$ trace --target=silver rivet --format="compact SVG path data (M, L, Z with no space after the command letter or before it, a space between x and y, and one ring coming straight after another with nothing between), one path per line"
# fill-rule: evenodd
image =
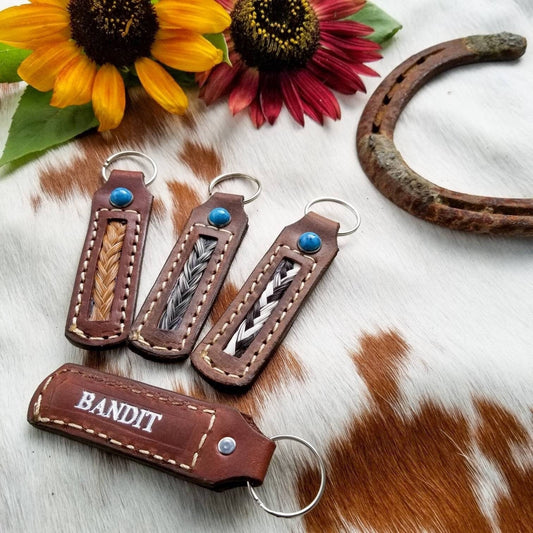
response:
M221 454L225 455L229 455L234 452L234 451L236 447L236 441L231 437L223 437L218 443L218 450Z

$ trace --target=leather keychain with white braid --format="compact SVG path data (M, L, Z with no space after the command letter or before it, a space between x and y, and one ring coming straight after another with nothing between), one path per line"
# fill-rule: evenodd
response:
M199 374L214 385L227 389L243 389L249 387L258 376L273 355L283 339L302 304L330 265L338 251L337 236L353 233L359 227L360 219L358 213L350 204L335 198L319 198L306 205L304 217L284 229L256 267L224 314L191 354L191 362ZM344 205L355 216L355 224L348 230L340 232L338 223L309 210L312 205L323 201Z
M260 183L256 178L240 173L223 174L214 179L209 186L210 194L218 183L230 179L242 179L253 182L256 187L255 193L247 199L235 194L215 193L203 204L192 210L184 231L175 245L139 313L133 325L129 340L130 348L149 360L172 361L186 358L192 349L224 281L232 261L247 229L248 219L243 206L257 197L262 189Z

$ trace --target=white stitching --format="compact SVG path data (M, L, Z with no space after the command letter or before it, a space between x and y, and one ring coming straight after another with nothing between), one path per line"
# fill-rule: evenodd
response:
M137 211L133 210L126 210L101 208L96 211L94 219L92 223L94 227L91 240L88 248L82 271L80 275L80 282L77 297L77 304L74 309L74 315L70 326L69 331L81 337L93 340L104 340L116 338L123 334L126 318L126 312L130 289L131 280L140 231L141 214ZM77 321L80 311L86 276L90 257L93 250L98 228L99 215L100 211L136 213L137 214L134 238L134 242L130 256L130 265L127 272L125 291L125 296L121 307L120 334L103 337L91 336L87 334L77 326Z
M184 248L195 226L206 228L211 226L199 223L191 225L180 248L175 260L167 274L143 319L139 326L132 333L132 339L135 341L150 347L155 350L161 350L172 353L178 353L184 348L186 340L190 335L192 328L198 316L210 290L213 284L215 277L218 272L223 261L229 245L235 234L227 230L222 229L218 230L230 234L225 243L222 251L200 300L198 305L192 318L192 323L188 328L181 341L181 346L178 348L171 348L167 346L161 346L153 344L146 340L140 333L158 300L171 277L180 259Z
M208 343L201 353L201 358L214 370L227 376L238 380L243 379L258 356L266 346L270 340L289 310L298 298L306 283L312 275L317 265L317 263L315 259L302 253L298 250L285 245L278 245L274 252L270 257L269 261L260 272L241 302L237 305L237 311L232 313L229 319L216 334L212 341ZM296 253L313 261L313 265L301 283L298 289L286 306L258 350L254 353L252 358L245 368L242 375L230 373L216 366L208 355L210 349L227 328L233 321L242 307L246 302L254 291L257 284L266 272L271 266L276 256L282 247Z
M56 377L65 372L70 372L89 377L94 377L89 374L68 368L60 371L50 376L42 389L34 406L34 414L37 422L44 423L53 423L59 425L65 425L92 435L96 434L100 438L107 440L112 444L123 447L140 454L150 456L154 459L174 465L179 464L174 459L164 459L160 454L137 448L131 444L125 444L104 433L98 433L92 428L84 427L74 423L40 416L40 411L43 395L51 381ZM156 396L152 394L107 380L103 380L107 385L128 390L128 391L161 401L166 401L173 405L184 407L194 410L199 414L204 413L210 415L210 419L207 429L202 435L197 449L193 455L191 465L183 464L178 465L181 469L192 470L196 464L199 454L207 439L209 433L213 427L216 417L216 410L210 409L200 409L196 406L182 402L175 402L166 397Z

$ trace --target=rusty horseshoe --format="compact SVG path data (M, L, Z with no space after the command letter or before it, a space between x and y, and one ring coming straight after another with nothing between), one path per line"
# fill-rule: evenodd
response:
M427 49L409 58L390 73L383 81L369 100L360 119L357 134L357 147L360 163L369 178L384 195L401 208L422 219L453 229L481 233L520 236L533 236L533 199L521 198L501 198L470 195L442 188L413 171L405 162L393 141L394 128L402 111L409 101L424 84L438 74L454 67L466 64L488 61L504 61L516 59L523 55L527 45L525 37L508 33L490 35L471 36L442 43Z

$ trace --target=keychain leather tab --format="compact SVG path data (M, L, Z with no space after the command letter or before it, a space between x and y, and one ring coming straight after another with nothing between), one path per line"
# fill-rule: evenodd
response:
M32 396L28 411L28 421L36 427L90 444L140 462L214 490L223 490L249 483L254 486L262 483L276 445L258 430L251 418L228 406L209 403L125 378L114 376L74 364L66 364L47 377Z
M93 349L117 345L125 341L128 335L134 312L143 251L153 197L145 186L143 173L113 169L108 180L94 195L91 210L91 217L76 276L67 319L65 334L72 343L83 348ZM130 203L122 207L112 204L124 204L129 200L128 193L132 196ZM118 196L111 196L118 190Z
M256 267L228 309L191 354L191 362L200 375L213 384L225 388L248 388L261 372L284 338L303 303L331 263L338 251L337 238L340 224L310 211L302 219L284 228L272 246ZM311 253L302 251L298 246L299 238L310 232L318 235L321 241L321 248Z
M191 352L225 279L233 259L248 228L248 217L243 209L243 196L223 193L214 193L205 203L193 209L185 226L185 230L175 245L133 324L129 339L131 349L149 359L171 361L185 358ZM222 215L229 215L229 222L217 225L211 221L211 212L222 209Z

